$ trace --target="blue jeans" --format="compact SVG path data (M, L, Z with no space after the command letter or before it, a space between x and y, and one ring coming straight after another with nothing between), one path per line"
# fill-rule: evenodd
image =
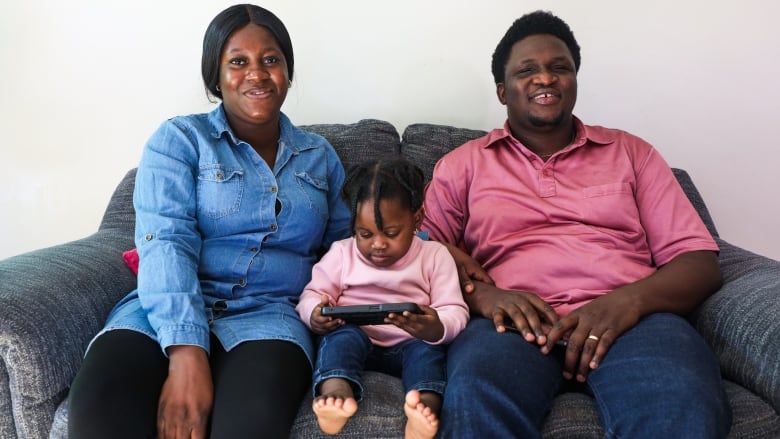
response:
M731 412L723 387L716 359L703 339L685 319L672 314L652 314L616 340L598 369L591 371L584 389L594 397L607 438L663 438L710 439L726 437L731 425ZM541 438L539 429L552 404L554 397L569 385L562 377L564 348L558 347L549 355L542 355L536 345L529 343L516 333L497 333L491 320L473 317L466 328L449 346L447 391L444 396L439 436L448 439L471 438Z
M351 382L356 400L361 401L363 396L362 373L365 369L375 370L401 377L405 391L413 390L430 391L443 395L446 376L446 348L442 345L432 345L417 339L411 339L390 347L381 347L373 345L369 338L357 325L345 325L340 328L319 338L318 354L313 375L313 388L315 397L319 395L319 387L322 381L331 378L342 378Z

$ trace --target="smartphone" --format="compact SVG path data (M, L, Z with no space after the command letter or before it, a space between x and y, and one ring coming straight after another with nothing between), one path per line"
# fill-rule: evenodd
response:
M408 302L402 303L394 303L340 306L328 306L322 308L322 315L341 319L349 323L357 325L374 325L385 324L384 319L388 314L393 313L399 314L407 311L418 314L422 314L422 311L417 304Z

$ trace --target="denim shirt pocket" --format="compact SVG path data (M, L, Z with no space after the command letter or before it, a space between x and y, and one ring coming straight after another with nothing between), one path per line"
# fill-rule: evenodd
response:
M306 172L296 172L295 175L299 185L309 202L309 206L319 214L323 218L328 218L328 197L329 185L326 179L316 177Z
M197 192L198 211L205 216L212 218L221 218L239 211L244 186L243 170L231 168L221 164L203 165L199 170Z

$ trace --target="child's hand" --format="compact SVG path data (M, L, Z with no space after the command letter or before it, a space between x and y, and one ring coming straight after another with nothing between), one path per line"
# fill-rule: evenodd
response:
M406 311L401 314L391 313L385 319L385 323L390 323L404 330L416 338L431 342L439 341L444 336L444 328L435 309L424 305L419 305L424 314L417 314Z
M311 329L315 334L322 335L331 332L344 324L343 319L334 319L334 318L322 315L322 308L325 306L329 306L330 302L330 297L325 294L321 296L321 302L312 311L310 318L310 325Z

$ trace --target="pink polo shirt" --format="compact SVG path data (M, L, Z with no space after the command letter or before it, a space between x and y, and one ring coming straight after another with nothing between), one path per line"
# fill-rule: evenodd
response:
M577 133L574 143L545 162L514 138L506 125L459 147L444 156L437 164L426 192L423 229L428 231L432 239L460 245L486 269L500 288L534 292L553 306L561 316L593 299L614 289L646 277L678 255L695 250L718 250L717 246L663 158L650 144L627 132L595 126L587 126L575 118Z

